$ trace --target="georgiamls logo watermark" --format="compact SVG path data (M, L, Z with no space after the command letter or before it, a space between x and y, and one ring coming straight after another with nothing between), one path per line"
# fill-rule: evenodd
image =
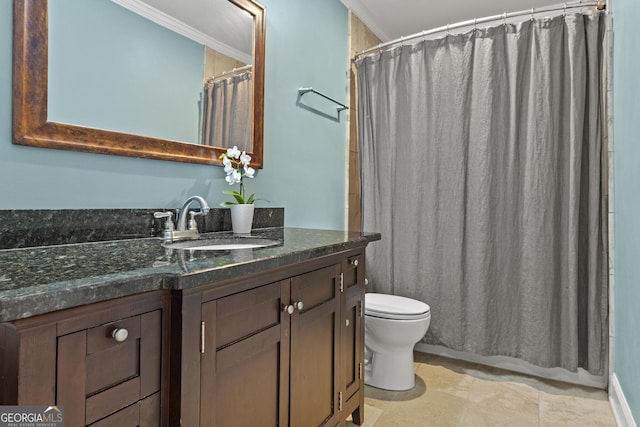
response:
M64 427L64 421L63 408L55 406L0 406L0 427Z

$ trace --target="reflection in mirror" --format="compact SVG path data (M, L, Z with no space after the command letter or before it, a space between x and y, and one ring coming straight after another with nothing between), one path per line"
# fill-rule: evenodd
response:
M227 0L185 0L178 2L171 0L111 0L124 7L162 26L170 29L204 46L205 52L204 83L198 105L201 130L198 142L208 146L227 147L237 146L242 150L252 152L252 122L251 118L253 97L252 65L253 61L253 16Z
M236 146L242 151L252 151L251 139L252 129L250 120L252 103L252 77L251 64L210 78L205 84L203 93L202 124L202 143L206 145L228 147Z
M112 27L118 30L103 37L116 47L109 52L109 47L99 47L93 39L79 44L96 30L104 14L84 19L94 27L77 30L69 37L76 42L74 48L58 49L59 38L55 33L65 26L57 24L53 7L58 0L14 0L14 143L26 145L199 163L220 164L218 157L228 145L245 145L258 168L262 166L263 84L264 70L264 8L252 0L194 0L214 3L222 1L238 12L246 24L245 36L232 36L234 42L245 38L244 47L232 46L222 42L211 44L205 36L198 55L199 69L188 85L194 89L183 97L188 100L188 108L178 103L159 101L180 99L172 91L183 84L167 77L184 59L162 54L161 49L151 55L146 42L129 33L118 43L117 36L123 26L122 20ZM246 111L242 132L237 124L226 124L227 130L223 131L214 126L218 118L207 120L200 114L205 108L205 88L219 81L249 81L248 102L239 111ZM154 63L144 71L130 69L131 55L128 60L118 58L116 50L134 52L142 59L151 56L166 62ZM176 6L182 11L185 3L165 0L144 0ZM105 104L118 106L120 116L100 110ZM205 139L205 133L231 136L234 140L225 142L222 137ZM122 75L128 73L138 77L136 83L127 85ZM146 101L146 106L135 106L125 95ZM134 113L141 110L150 113L148 120L135 117ZM114 101L109 99L119 89L126 97ZM64 109L73 110L70 106L81 112L77 116L67 115ZM88 63L98 66L98 72L82 68ZM190 109L197 112L188 118L179 115ZM241 117L235 112L228 109L225 116ZM145 85L152 88L145 93L138 91ZM159 133L164 125L172 133ZM58 82L65 79L72 84L65 86ZM137 20L142 18L122 9ZM51 34L47 31L51 13ZM190 31L200 37L204 31ZM88 85L80 85L82 79L89 80ZM90 119L82 122L82 112ZM85 74L73 73L81 68ZM180 131L181 127L187 128L189 133ZM168 43L160 45L168 49Z

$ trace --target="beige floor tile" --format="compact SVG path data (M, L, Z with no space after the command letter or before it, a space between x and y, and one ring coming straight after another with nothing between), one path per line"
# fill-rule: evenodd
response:
M539 391L535 388L529 385L515 382L507 382L486 380L475 378L469 389L468 400L474 403L482 404L497 410L514 410L527 413L532 413L537 412L538 408Z
M359 427L372 427L376 426L377 421L382 413L383 412L381 409L365 404L365 416L364 423ZM357 425L351 422L350 416L346 424L347 427L357 427Z
M460 426L539 426L539 408L538 404L539 392L536 388L517 382L505 382L476 378L469 389L468 399L469 403L465 408L460 421Z
M426 386L424 382L420 377L416 376L415 388L407 391L390 391L368 386L365 386L365 405L382 410L393 408L397 402L408 401L419 399L426 391Z
M540 392L540 425L545 427L576 426L608 426L615 427L616 425L613 413L605 394L598 398L552 394L545 392Z
M365 390L365 427L385 427L470 426L474 427L525 426L592 426L615 427L615 421L605 391L553 381L462 361L416 352L415 356L416 388L405 392L397 392L382 390L367 386Z
M432 365L423 363L418 365L416 370L416 374L426 385L426 389L429 390L444 392L461 397L466 398L469 392L469 388L474 380L472 376L457 372L447 367L440 365Z
M393 406L386 408L376 422L375 427L424 427L435 426L439 427L456 426L458 425L459 418L466 403L465 399L447 393L436 391L426 391L420 398L412 400L394 402Z
M465 407L465 409L461 416L458 426L463 427L536 427L539 425L537 412L531 413L523 412L515 410L502 410L482 404L469 402Z

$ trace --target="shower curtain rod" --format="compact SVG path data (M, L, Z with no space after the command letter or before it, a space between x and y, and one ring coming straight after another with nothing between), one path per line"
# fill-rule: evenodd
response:
M405 41L423 37L443 32L448 32L453 29L470 26L476 27L479 24L501 20L505 21L510 18L521 16L530 15L533 20L534 14L550 12L562 10L565 12L570 9L579 9L593 7L598 10L604 10L606 5L604 0L590 1L581 1L551 6L513 12L481 18L477 18L452 24L448 24L431 30L427 30L404 37L401 37L391 41L379 44L375 46L356 53L354 59L371 52L375 51L398 44L402 45Z
M207 79L207 83L226 75L233 74L248 70L252 68L251 64L243 66L242 67L234 68L231 70L223 72L217 75L212 76Z

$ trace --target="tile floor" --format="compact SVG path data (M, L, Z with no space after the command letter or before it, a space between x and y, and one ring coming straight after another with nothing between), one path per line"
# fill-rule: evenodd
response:
M390 392L367 386L365 392L365 427L388 427L467 426L480 427L515 426L519 427L534 426L580 426L616 426L613 414L607 399L607 391L547 380L457 360L415 352L416 388L406 392ZM348 422L346 426L355 426Z

